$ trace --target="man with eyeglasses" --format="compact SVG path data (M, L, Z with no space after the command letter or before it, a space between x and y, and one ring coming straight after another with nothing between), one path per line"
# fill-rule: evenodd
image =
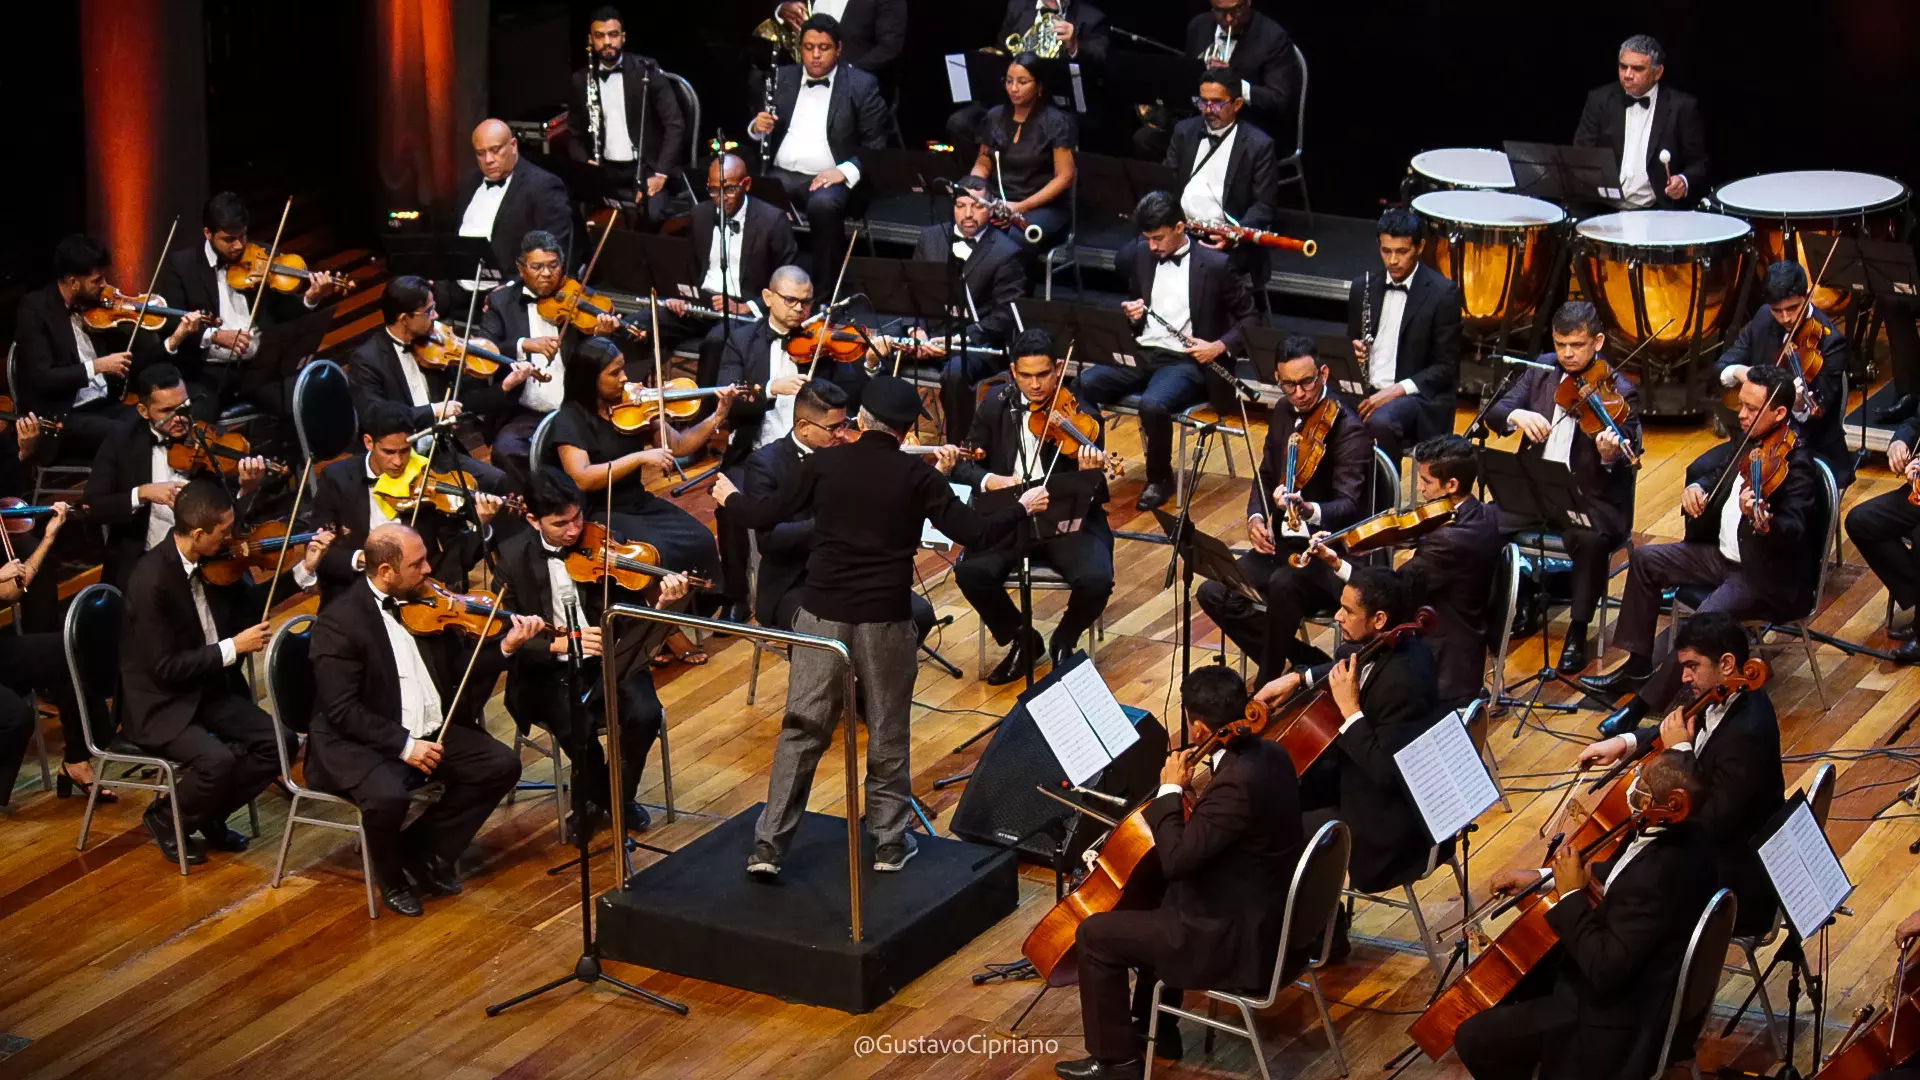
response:
M797 265L776 269L760 296L767 315L754 323L736 328L729 336L718 375L718 384L759 386L760 394L734 399L726 423L734 431L724 459L728 466L736 464L752 452L788 436L794 429L795 396L809 379L822 378L841 387L856 404L865 381L879 370L878 358L870 352L862 362L842 363L823 357L817 361L789 354L788 339L805 328L814 309L814 285L808 274Z
M963 326L961 331L970 344L998 347L1013 338L1019 325L1012 304L1027 294L1027 280L1020 244L1000 229L991 228L987 182L969 174L953 184L952 225L936 224L923 227L915 251L915 260L944 264L949 268L949 290L955 304L952 314ZM971 429L975 406L975 387L1005 367L1005 357L952 347L943 339L917 348L915 355L944 362L941 377L941 399L949 438ZM915 336L926 339L926 331L916 329Z
M1285 135L1294 129L1294 107L1302 80L1290 36L1273 18L1254 10L1251 0L1211 0L1210 11L1193 17L1185 30L1185 55L1199 59L1206 68L1223 67L1238 85L1239 95L1247 101L1252 120L1265 131ZM1157 157L1165 153L1167 136L1148 128L1135 138L1137 143Z
M753 180L743 159L729 152L713 159L706 170L708 199L694 207L688 234L689 264L685 280L691 283L698 300L670 297L662 303L670 318L662 318L662 348L703 335L697 374L700 385L714 385L728 331L742 324L717 318L722 309L749 321L765 314L759 299L777 268L794 264L798 256L797 242L786 217L775 205L751 196Z
M624 23L619 10L610 6L598 8L589 18L588 41L591 63L573 74L570 100L568 154L573 160L599 167L613 195L639 204L647 220L656 225L667 217L668 180L686 165L686 122L676 87L654 59L625 51Z
M1264 230L1272 229L1278 189L1277 159L1273 140L1255 126L1240 119L1246 103L1238 82L1225 67L1211 67L1202 75L1193 103L1200 115L1180 121L1176 126L1164 162L1184 178L1179 194L1183 211L1191 222L1228 223ZM1265 250L1253 245L1235 245L1230 252L1230 266L1252 284L1265 285L1270 269Z

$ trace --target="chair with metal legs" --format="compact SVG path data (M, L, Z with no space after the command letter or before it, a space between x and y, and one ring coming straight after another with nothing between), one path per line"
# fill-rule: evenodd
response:
M1737 914L1737 900L1732 891L1722 888L1711 897L1693 931L1678 977L1665 1034L1659 1041L1660 1054L1650 1080L1661 1080L1671 1060L1671 1043L1683 1026L1703 1022L1715 999L1721 974L1717 961L1725 955L1731 938L1731 930ZM1693 1080L1702 1080L1695 1053L1688 1053L1685 1060Z

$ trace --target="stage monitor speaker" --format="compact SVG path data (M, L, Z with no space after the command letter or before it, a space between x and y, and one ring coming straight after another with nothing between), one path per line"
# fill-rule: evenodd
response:
M979 760L949 823L951 835L977 843L1014 848L1024 860L1052 867L1058 854L1065 856L1061 866L1069 867L1107 828L1095 819L1077 814L1035 789L1040 786L1081 802L1094 812L1113 819L1126 807L1069 793L1063 786L1067 778L1024 703L1053 682L1053 676L1036 684L1002 720ZM1122 706L1140 737L1085 786L1136 804L1153 794L1168 747L1168 734L1152 714L1134 707Z

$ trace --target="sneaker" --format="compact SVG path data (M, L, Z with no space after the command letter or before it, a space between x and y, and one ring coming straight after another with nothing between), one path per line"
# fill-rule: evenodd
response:
M911 834L904 834L900 843L891 843L879 845L876 849L873 869L882 872L898 872L919 852L917 842Z
M780 872L778 856L769 845L756 844L750 856L746 869L749 875L762 881L771 881L777 878Z

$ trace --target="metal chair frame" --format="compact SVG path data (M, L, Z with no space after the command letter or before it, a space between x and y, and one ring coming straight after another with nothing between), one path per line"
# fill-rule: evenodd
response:
M1651 1075L1652 1080L1661 1080L1669 1063L1672 1040L1683 1022L1703 1016L1711 1008L1721 973L1711 965L1726 952L1737 911L1737 899L1730 890L1722 888L1710 898L1692 933L1676 982L1675 994L1664 1036L1660 1040L1660 1053ZM1695 1055L1688 1055L1687 1062L1693 1080L1700 1080L1701 1075ZM1695 969L1696 961L1706 961L1698 973Z
M60 463L35 466L31 501L36 504L45 505L49 494L70 494L76 497L82 493L91 474L91 464ZM9 391L14 397L17 407L23 408L21 383L18 376L16 342L9 345L6 360L6 374ZM70 482L49 485L48 480L57 477L67 478Z

